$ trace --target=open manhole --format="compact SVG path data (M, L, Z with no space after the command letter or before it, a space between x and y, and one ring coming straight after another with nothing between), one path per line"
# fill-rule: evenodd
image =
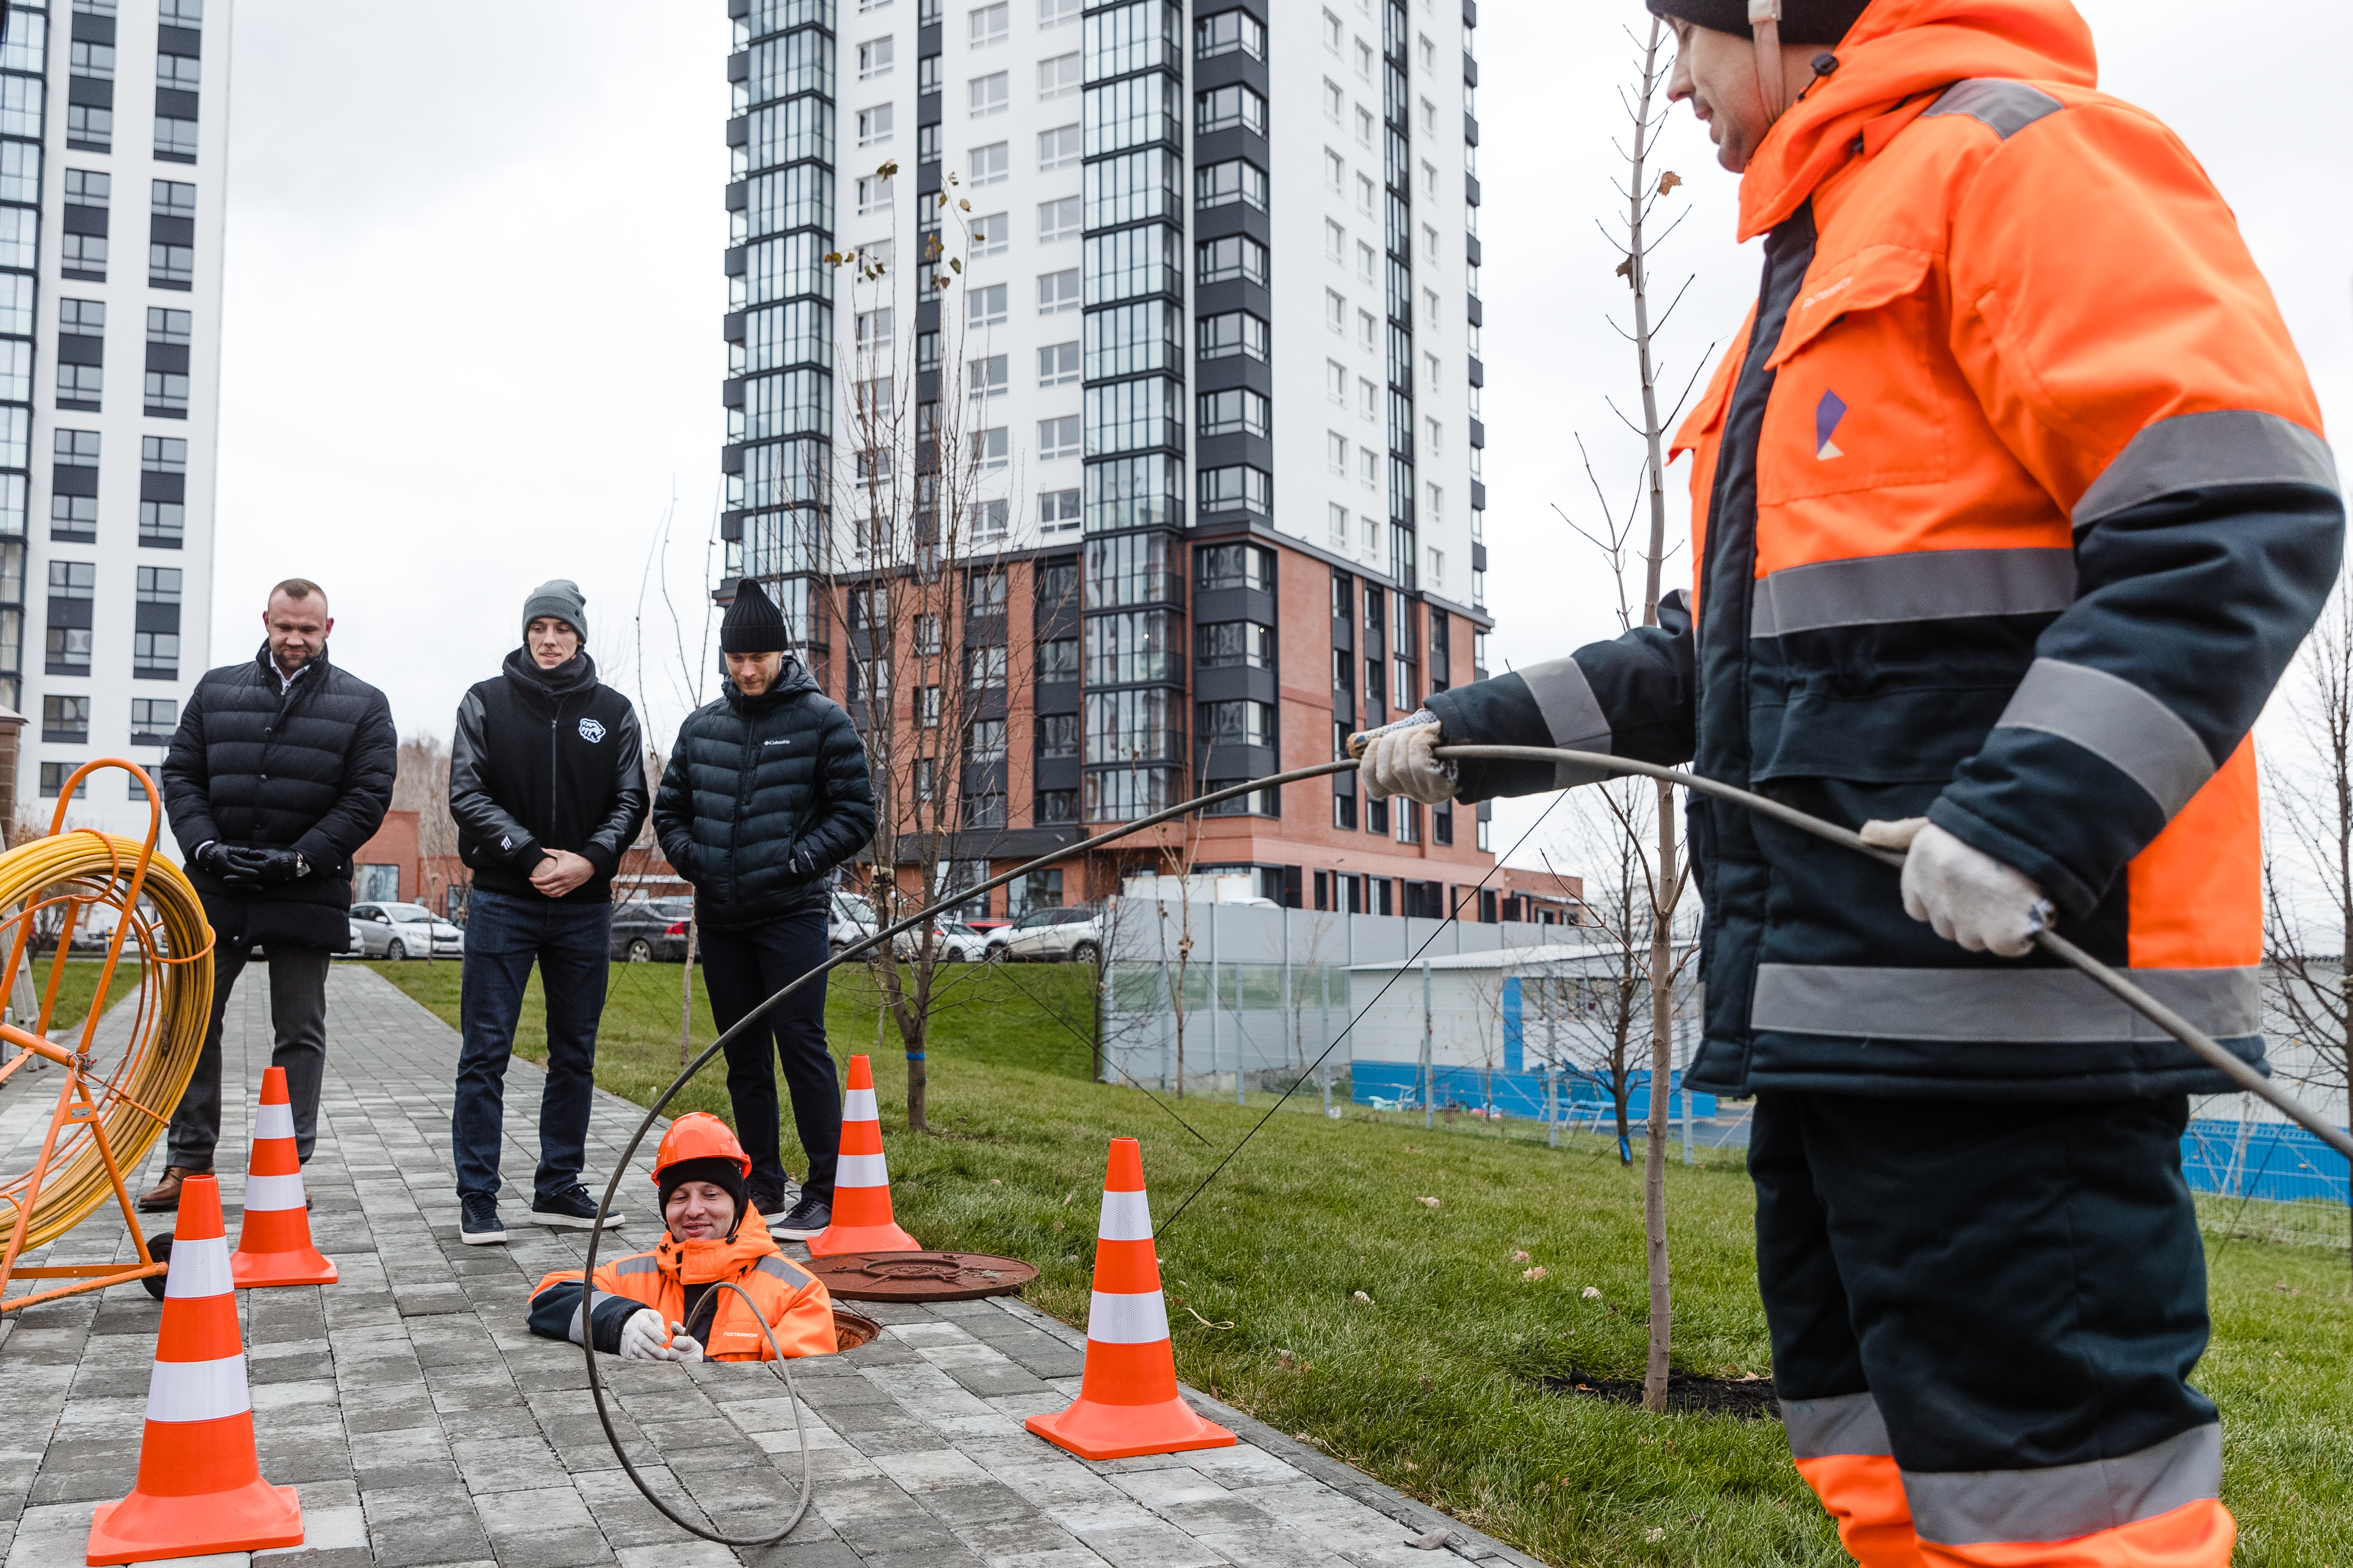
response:
M1670 1372L1667 1400L1670 1412L1731 1415L1738 1419L1780 1420L1780 1408L1770 1378L1737 1379ZM1572 1369L1567 1374L1543 1379L1543 1387L1576 1398L1588 1398L1641 1407L1645 1384L1641 1379L1611 1379L1586 1374Z
M805 1265L836 1298L855 1300L896 1301L955 1300L1016 1293L1038 1274L1036 1267L1017 1259L988 1255L922 1251L859 1253L812 1258Z
M837 1337L837 1351L853 1350L874 1341L881 1332L881 1325L874 1320L836 1305L832 1310Z

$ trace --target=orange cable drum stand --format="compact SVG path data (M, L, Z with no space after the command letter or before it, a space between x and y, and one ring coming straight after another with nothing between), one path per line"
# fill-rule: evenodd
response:
M210 1017L213 935L194 887L176 866L154 855L162 823L160 797L153 779L132 761L111 757L84 763L61 788L49 835L0 854L0 931L9 933L5 987L24 964L37 923L56 920L55 944L36 1019L0 1025L0 1040L21 1048L0 1070L0 1088L37 1058L65 1069L40 1151L28 1170L0 1179L0 1312L166 1273L147 1249L126 1184L164 1131L192 1075ZM85 776L105 767L124 770L144 789L152 816L143 842L91 829L65 830L66 811ZM115 921L77 1043L61 1044L48 1037L74 934L87 910L113 910ZM26 1266L19 1259L57 1239L102 1206L110 1192L122 1211L136 1261ZM128 936L136 939L141 973L132 1021L118 1055L98 1044L99 1023ZM72 1281L6 1298L7 1286L16 1279Z

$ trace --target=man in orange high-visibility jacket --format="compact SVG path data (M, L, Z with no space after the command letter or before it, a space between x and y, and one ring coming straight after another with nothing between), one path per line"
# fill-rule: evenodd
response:
M748 1361L830 1353L839 1347L826 1286L780 1252L746 1194L751 1163L732 1131L717 1117L695 1111L673 1121L658 1150L654 1174L667 1233L657 1248L598 1265L592 1290L585 1291L578 1270L549 1273L530 1300L529 1322L533 1334L580 1343L588 1335L596 1349L630 1359Z
M1694 1086L1757 1099L1750 1163L1758 1194L1758 1266L1788 1430L1799 1464L1865 1564L2221 1566L2232 1550L2214 1406L2185 1382L2208 1340L2202 1253L2178 1152L2189 1095L2230 1087L2197 1058L2032 946L2046 920L2253 1062L2260 1062L2261 855L2251 727L2337 575L2345 512L2312 387L2226 205L2181 143L2149 114L2097 92L2093 39L2066 0L1647 0L1677 34L1673 97L1691 100L1741 182L1741 235L1767 237L1759 303L1676 443L1694 456L1694 584L1661 605L1659 625L1428 700L1426 723L1381 735L1364 758L1369 792L1471 800L1582 783L1569 769L1436 761L1439 741L1548 745L1679 763L1909 847L1902 875L1726 805L1695 799L1689 818L1705 911L1706 1030Z

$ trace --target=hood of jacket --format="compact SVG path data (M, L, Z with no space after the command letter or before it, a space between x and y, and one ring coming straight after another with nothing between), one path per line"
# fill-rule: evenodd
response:
M593 659L584 649L553 669L542 670L526 647L520 647L508 654L501 667L501 674L524 700L538 708L544 708L553 700L595 689L599 679Z
M658 1267L687 1287L738 1278L754 1268L764 1257L783 1256L755 1208L747 1202L732 1239L681 1241L666 1231L655 1252Z
M766 712L800 695L818 692L821 689L811 675L794 655L786 653L783 658L778 676L766 691L753 696L742 692L731 679L723 682L723 697L732 710L747 717Z
M1855 154L1858 138L1892 133L1927 106L1934 95L1960 80L1983 78L2028 80L2092 89L2097 85L2097 62L2091 31L2069 0L1874 0L1835 51L1840 65L1833 75L1817 79L1775 124L1756 151L1740 187L1738 239L1744 242L1780 224Z

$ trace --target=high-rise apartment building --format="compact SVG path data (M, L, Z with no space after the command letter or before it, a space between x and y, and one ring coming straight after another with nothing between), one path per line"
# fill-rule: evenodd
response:
M91 757L128 755L155 769L208 650L226 133L227 0L12 0L0 52L0 700L26 715L17 791L21 812L47 816L65 780ZM109 773L86 783L72 820L94 826L144 828L144 794Z
M1339 736L1409 713L1431 691L1482 676L1485 631L1474 0L734 0L733 86L728 477L730 564L784 603L830 692L853 696L829 651L855 633L828 503L851 460L853 357L875 333L911 336L919 433L949 399L981 487L975 531L1004 581L989 624L1033 630L1034 668L1016 669L985 755L995 771L963 786L981 806L965 850L999 864L1215 786L1330 759ZM1205 824L1196 868L1253 869L1265 894L1299 906L1429 915L1449 910L1492 861L1473 814L1365 800L1349 776L1245 796ZM897 286L852 304L839 255L881 261ZM1113 891L1060 879L1012 890L1011 910ZM940 238L956 264L948 289L933 287Z

